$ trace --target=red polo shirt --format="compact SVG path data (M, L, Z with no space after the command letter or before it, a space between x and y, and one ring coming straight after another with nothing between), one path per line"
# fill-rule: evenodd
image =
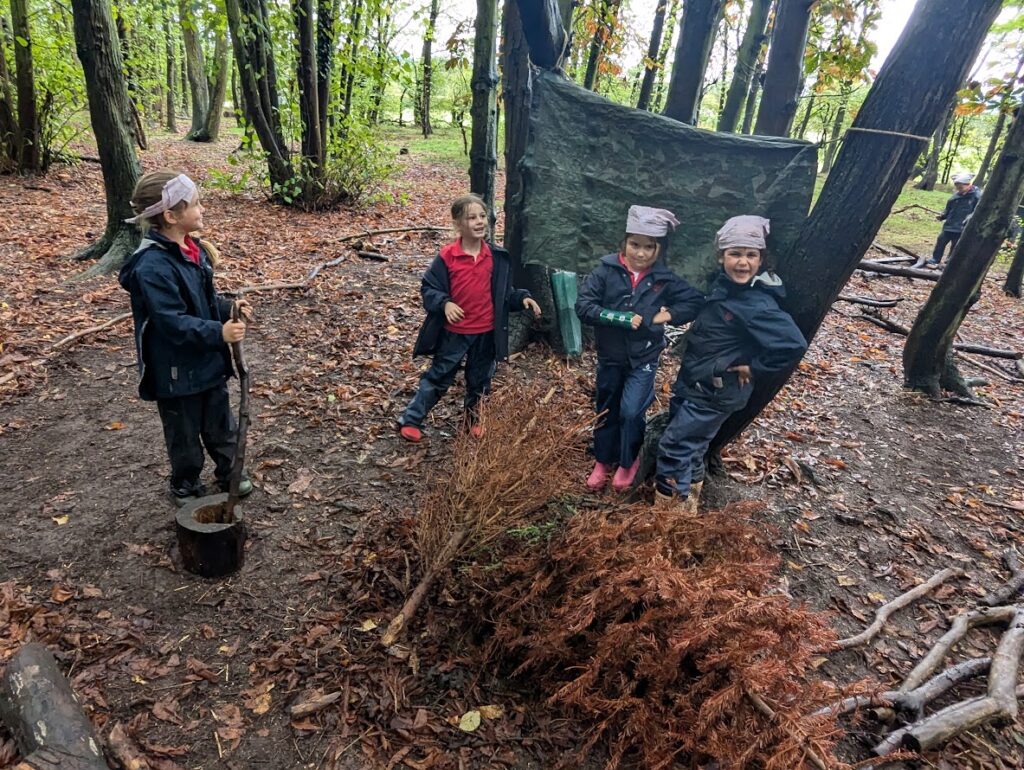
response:
M185 248L182 250L184 255L196 265L200 264L200 246L191 237L186 235L185 240Z
M445 330L461 334L478 334L494 330L494 307L491 284L493 268L493 255L486 242L481 242L480 252L475 257L463 251L461 239L442 247L440 255L448 269L451 295L451 300L464 310L464 319L456 324L446 323Z

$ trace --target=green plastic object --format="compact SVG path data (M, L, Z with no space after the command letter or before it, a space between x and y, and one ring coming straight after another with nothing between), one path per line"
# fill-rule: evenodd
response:
M618 311L607 309L602 309L599 316L602 323L607 325L630 329L632 329L632 323L633 313L625 311Z
M577 273L568 271L553 271L551 278L552 290L562 344L566 355L572 357L577 357L581 355L583 346L582 337L582 328L578 317L575 312L575 305L577 297Z

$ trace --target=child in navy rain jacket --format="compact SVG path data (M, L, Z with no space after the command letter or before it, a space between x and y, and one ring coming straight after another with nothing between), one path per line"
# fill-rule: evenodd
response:
M594 434L595 465L586 483L591 490L602 490L613 467L618 466L612 481L614 490L622 491L631 486L637 473L646 424L645 414L654 399L655 377L660 356L665 346L664 323L682 324L693 320L703 303L702 296L674 273L659 259L662 249L661 241L679 222L668 210L633 205L629 210L622 253L606 255L586 280L574 308L581 321L594 326L598 359L596 378L596 411L599 415Z
M704 458L711 440L728 417L745 406L753 389L752 380L765 373L783 370L798 361L806 350L806 341L790 315L779 307L778 301L785 296L780 278L764 270L765 238L769 230L769 220L754 216L742 216L729 219L717 233L716 242L721 268L703 308L688 333L686 350L673 392L669 423L659 445L656 475L656 502L670 506L685 499L687 510L695 513L704 477Z
M233 372L228 344L244 339L245 322L231 322L232 302L216 293L213 283L212 247L190 236L203 227L203 209L195 183L183 174L158 170L142 176L134 190L132 205L138 216L128 221L138 223L146 236L141 245L120 271L119 282L130 293L140 374L139 393L143 400L156 400L171 466L170 489L175 502L182 506L189 498L206 494L199 478L204 464L204 447L215 463L215 475L221 490L227 491L237 440L237 425L230 408L226 380ZM252 483L244 477L239 491L243 496L252 491ZM238 302L245 315L249 312L248 302Z
M480 436L480 426L475 423L475 409L480 398L488 392L497 361L508 357L508 319L510 310L527 309L539 318L540 308L527 291L513 289L511 277L511 264L508 252L484 241L488 225L487 210L479 196L471 194L456 199L451 206L452 219L459 238L441 249L422 278L421 293L427 314L414 347L413 356L434 355L433 363L421 379L417 392L399 419L400 435L410 442L420 442L424 418L451 386L461 362L465 359L466 391L464 401L467 422L473 435Z

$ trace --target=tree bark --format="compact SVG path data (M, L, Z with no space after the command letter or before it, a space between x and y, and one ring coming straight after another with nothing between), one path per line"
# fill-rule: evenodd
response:
M772 40L768 55L768 62L760 108L754 130L757 135L785 136L789 134L796 111L803 66L803 60L812 8L817 0L779 0Z
M658 69L659 50L660 51L668 0L658 0L649 43L647 55L645 59L643 76L636 105L637 109L647 110L654 90L655 79Z
M951 101L943 121L935 132L921 179L915 186L916 189L932 191L938 179L940 157L951 125L955 116L956 98Z
M176 116L176 94L175 89L176 73L175 48L171 31L171 9L169 5L165 8L163 22L165 43L166 61L166 127L172 133L177 133Z
M470 152L470 190L483 198L488 213L489 234L493 234L494 223L496 218L494 207L496 170L497 166L497 93L498 77L495 66L498 33L497 0L477 0L472 83L472 138Z
M700 101L703 82L713 40L724 10L724 0L686 0L684 7L680 33L676 48L674 64L663 114L684 123L695 124Z
M904 375L906 387L938 396L941 388L947 384L943 380L945 363L952 346L953 339L970 307L979 295L984 278L1007 232L1024 184L1024 119L1018 115L1009 128L1003 149L993 169L992 177L953 251L940 279L916 318L904 348Z
M299 111L301 127L301 151L303 158L303 177L314 183L319 179L324 161L324 146L320 132L320 118L318 110L319 95L315 40L315 25L313 0L293 0L292 9L296 32L296 49L297 83L299 94Z
M334 52L336 40L336 24L339 11L339 0L319 0L317 11L316 58L318 76L317 83L317 97L320 135L326 148L330 143L328 128L331 77L334 64Z
M346 118L350 115L356 70L355 61L358 54L361 49L362 27L362 20L364 13L364 5L363 0L353 0L347 46L349 50L348 65L344 80L343 114Z
M602 0L600 5L602 17L597 20L596 27L591 43L583 86L589 90L596 90L601 61L605 53L606 48L614 33L621 7L622 0Z
M796 134L796 138L800 139L804 139L814 107L816 99L816 95L812 90L812 92L807 99L804 115Z
M33 68L33 56L27 0L11 0L11 14L14 37L14 52L17 99L17 159L19 171L38 171L43 169L44 165L41 140L40 122Z
M958 0L919 0L898 42L885 61L852 126L911 135L898 136L850 130L834 166L794 246L781 263L789 299L785 306L809 341L813 338L832 304L866 252L901 191L920 152L921 140L912 137L931 136L967 72L1001 6L1000 0L981 0L965 5ZM711 446L714 452L734 437L773 399L795 368L759 379L747 406L728 420ZM821 254L830 254L828 262L821 262ZM908 93L916 94L913 100L906 99Z
M6 51L9 31L5 18L0 14L0 173L6 173L17 168L18 140L17 135L18 127L15 111L14 85L7 67L7 56Z
M758 69L758 61L766 40L766 27L772 0L752 0L751 9L743 39L737 52L737 59L732 80L729 87L724 108L716 129L721 132L735 132L739 119L741 109L750 89L751 80Z
M107 222L104 236L81 254L100 257L99 262L84 272L83 277L105 273L118 269L126 256L132 252L139 242L139 233L136 227L123 221L134 215L129 202L141 170L132 139L132 132L128 124L129 98L123 74L123 63L108 0L72 0L76 49L84 71L91 123L97 143L106 197Z
M191 98L191 127L185 138L196 141L207 141L203 136L210 107L210 94L206 73L205 58L199 38L197 21L192 8L193 0L179 0L179 13L185 52L185 69L190 88Z
M504 211L505 215L504 246L509 251L513 269L513 281L515 286L527 286L528 277L522 259L523 227L521 215L523 187L523 177L520 163L525 153L528 131L529 110L531 98L531 76L527 40L520 15L521 3L507 2L504 8L502 23L501 68L502 78L502 100L504 104L505 178Z
M669 53L673 47L673 42L679 14L679 5L681 0L671 0L666 13L665 29L658 55L653 98L648 110L655 113L661 111L664 102L665 90L666 65Z
M228 36L226 30L221 29L217 32L214 51L214 69L212 80L212 87L209 92L210 101L202 135L203 141L214 142L218 140L220 127L226 96L230 65Z
M841 84L841 96L835 112L826 150L826 154L823 169L823 173L827 175L831 170L839 148L842 127L845 120L851 85L848 81Z
M530 60L541 69L556 70L561 68L568 46L568 38L562 15L557 0L514 0L517 4L520 23L528 45Z
M422 77L420 103L420 125L423 136L427 137L432 134L431 115L430 117L432 77L432 46L436 25L436 21L439 11L439 0L431 0L428 20L423 40L422 57Z
M767 53L767 49L762 47L758 60L756 69L751 81L750 88L745 105L743 122L741 130L743 134L751 134L753 124L757 109L757 102L759 90L764 78L764 64Z

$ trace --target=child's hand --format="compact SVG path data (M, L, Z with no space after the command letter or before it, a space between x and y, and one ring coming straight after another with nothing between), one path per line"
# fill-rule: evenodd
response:
M243 299L244 300L236 300L235 303L241 318L247 322L253 320L254 316L252 306L248 301Z
M454 324L464 319L465 313L463 309L454 302L448 301L444 307L444 313L447 321Z
M659 325L667 323L672 320L671 312L665 307L661 307L658 313L652 318L652 324Z
M737 373L740 386L744 386L752 381L752 373L749 365L738 365L727 368L727 371Z
M631 328L635 330L639 329L643 320L641 315L634 314L630 320Z
M540 306L533 298L525 298L523 301L523 305L524 309L530 310L535 318L540 318L542 313Z
M240 342L244 339L246 326L244 322L240 321L228 321L223 324L222 335L224 342L230 344Z

